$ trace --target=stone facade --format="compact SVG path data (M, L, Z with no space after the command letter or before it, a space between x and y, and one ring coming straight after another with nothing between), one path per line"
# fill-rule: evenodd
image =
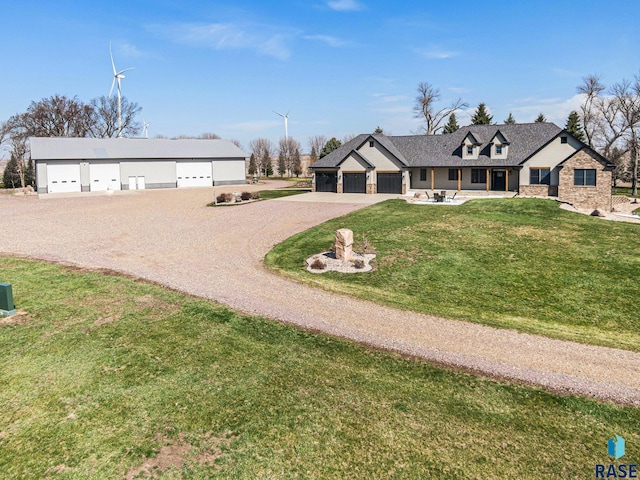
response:
M519 195L522 197L542 197L557 196L557 187L546 185L521 185L519 188ZM552 192L556 194L552 196Z
M337 193L343 193L343 184L344 183L341 182L337 183Z
M585 149L578 152L565 161L560 171L559 176L558 196L559 200L570 203L576 208L589 209L601 209L605 211L611 211L612 205L612 197L611 193L612 179L612 171L604 166L597 158L597 154L591 152ZM574 185L574 171L577 169L596 169L596 186L578 186Z
M366 187L366 193L369 194L373 194L377 193L377 185L375 184L367 184Z

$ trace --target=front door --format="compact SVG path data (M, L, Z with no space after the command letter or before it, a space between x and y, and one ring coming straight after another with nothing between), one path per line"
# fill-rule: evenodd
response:
M502 170L492 170L492 188L490 188L494 191L505 191L506 185L506 171Z

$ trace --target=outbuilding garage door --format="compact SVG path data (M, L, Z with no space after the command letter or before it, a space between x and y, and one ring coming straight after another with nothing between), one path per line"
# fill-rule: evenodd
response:
M330 192L337 193L337 176L336 172L316 172L315 176L316 186L316 192Z
M108 164L90 164L89 168L90 176L90 190L93 191L121 190L120 171L120 165L117 163L112 163Z
M343 173L343 193L366 193L366 173Z
M402 173L377 173L377 193L389 193L396 194L394 193L402 194Z
M80 164L49 164L47 167L47 189L48 193L77 192L81 192L80 169Z
M176 162L177 187L186 187L209 186L213 186L212 175L212 165L211 161L204 161L200 162Z

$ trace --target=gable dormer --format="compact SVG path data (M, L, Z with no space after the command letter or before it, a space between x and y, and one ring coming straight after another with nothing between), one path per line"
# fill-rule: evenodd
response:
M508 154L508 150L510 143L507 137L499 130L498 130L490 142L490 154L491 158L502 159L506 159Z
M477 159L479 155L482 144L482 140L477 133L469 132L464 138L461 145L462 151L462 159Z

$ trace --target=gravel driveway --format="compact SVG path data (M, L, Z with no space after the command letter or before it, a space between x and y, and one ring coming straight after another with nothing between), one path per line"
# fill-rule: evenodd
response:
M0 252L50 260L83 266L113 269L157 282L188 293L218 301L240 311L260 315L433 361L565 392L569 392L640 405L640 353L578 344L403 311L302 286L267 272L262 265L263 256L276 244L294 234L329 219L362 208L365 204L308 202L292 197L230 208L209 208L204 205L213 199L213 188L155 190L43 200L36 197L16 197L0 194L0 210L5 218L20 218L24 234L16 234L15 229L0 229ZM242 191L259 188L247 185Z

